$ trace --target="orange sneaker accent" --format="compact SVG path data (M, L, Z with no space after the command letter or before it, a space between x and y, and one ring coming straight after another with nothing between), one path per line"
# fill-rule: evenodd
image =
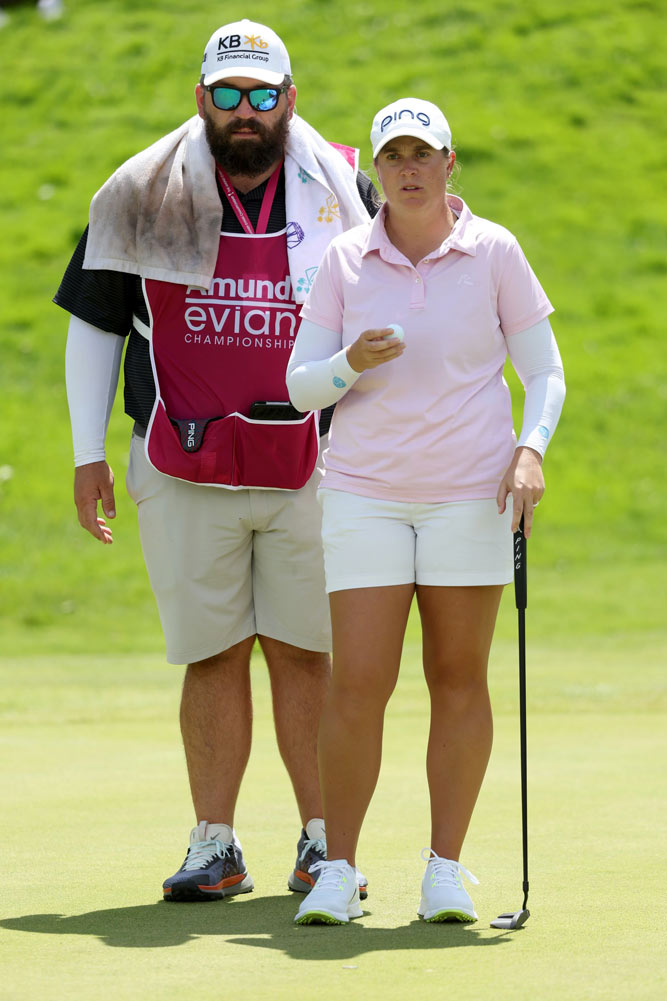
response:
M315 883L315 880L309 873L298 870L296 870L296 876L303 881L307 882L313 887Z
M223 879L217 884L211 886L207 885L198 885L198 889L205 891L218 891L225 887L234 885L243 881L243 880L247 874L243 873L244 874L238 874L234 876Z

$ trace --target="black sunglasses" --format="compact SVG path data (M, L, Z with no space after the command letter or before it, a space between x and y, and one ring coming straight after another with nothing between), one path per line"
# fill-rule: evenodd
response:
M280 95L290 89L285 85L279 87L245 88L231 87L215 84L203 87L210 93L215 107L221 110L233 110L239 106L243 97L247 97L252 109L262 112L273 110L277 105Z

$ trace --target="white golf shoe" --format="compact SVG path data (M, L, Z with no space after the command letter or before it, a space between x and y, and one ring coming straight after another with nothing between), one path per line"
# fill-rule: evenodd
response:
M348 923L350 918L361 917L363 913L361 908L356 870L343 859L339 860L322 860L315 863L308 869L312 873L319 872L315 885L302 902L294 921L299 924L341 924Z
M428 847L422 850L422 858L428 863L422 882L422 892L418 915L428 922L443 922L448 921L475 922L477 918L473 903L462 882L462 876L466 877L470 882L477 885L479 881L457 861L446 859L439 856Z

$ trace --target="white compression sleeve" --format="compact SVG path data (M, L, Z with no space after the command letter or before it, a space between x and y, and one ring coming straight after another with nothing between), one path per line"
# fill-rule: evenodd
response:
M292 404L302 412L321 409L337 402L342 397L361 374L352 369L347 361L346 350L342 348L341 332L336 332L303 319L287 367L286 381Z
M66 386L72 431L75 465L79 466L104 459L106 433L118 382L124 339L117 334L104 331L72 315L69 324L66 352Z
M549 320L545 319L521 332L507 337L508 352L513 366L525 389L525 397L522 429L516 446L530 447L544 456L548 444L558 423L565 395L565 384L562 362Z

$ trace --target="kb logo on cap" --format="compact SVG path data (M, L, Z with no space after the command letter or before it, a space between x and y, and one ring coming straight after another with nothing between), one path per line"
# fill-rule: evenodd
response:
M399 122L405 115L409 115L411 119L417 119L423 126L428 127L431 122L429 115L423 112L418 112L415 114L410 108L405 108L398 112L394 112L394 114L386 116L382 121L380 125L380 131L382 132L394 122Z
M240 48L242 44L242 36L238 34L234 34L219 38L218 45L218 51L236 49ZM254 35L248 36L244 36L246 43L250 45L251 50L258 48L264 49L268 47L268 43L263 40L260 35Z

